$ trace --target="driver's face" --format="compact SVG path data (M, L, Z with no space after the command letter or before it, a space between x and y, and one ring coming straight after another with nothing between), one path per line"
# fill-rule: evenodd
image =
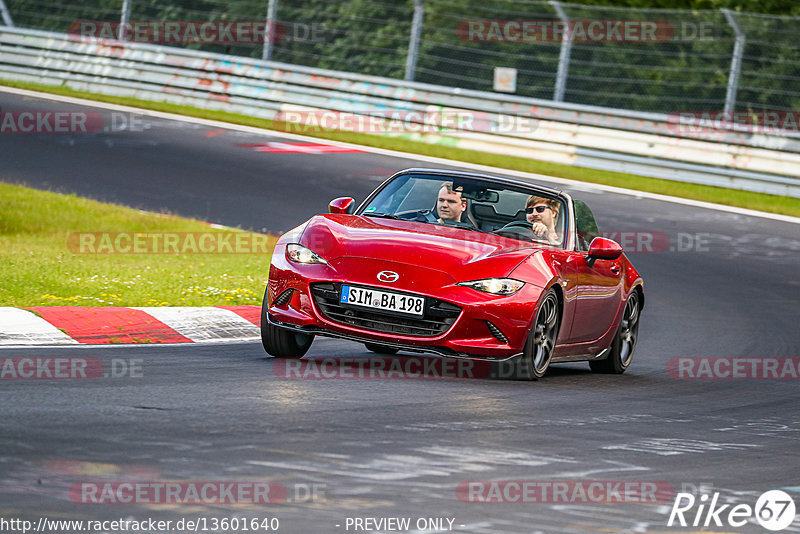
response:
M525 216L530 223L541 222L548 228L552 228L554 225L554 214L552 209L544 202L539 202L533 206L534 208L534 212ZM545 209L540 213L535 209L542 205Z
M454 192L448 192L446 187L443 187L439 190L437 202L437 210L439 218L443 220L452 221L456 222L460 220L462 214L466 208L466 201L462 199L460 193Z

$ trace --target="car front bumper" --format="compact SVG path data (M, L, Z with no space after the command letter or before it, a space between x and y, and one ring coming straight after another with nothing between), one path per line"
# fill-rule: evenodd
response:
M543 289L528 283L512 296L496 296L458 285L455 280L441 273L437 274L419 266L359 258L360 269L348 269L346 275L334 266L321 264L297 265L276 254L270 269L267 296L267 315L270 322L281 327L309 334L337 337L365 343L375 343L402 350L433 352L444 356L489 359L506 359L521 353L528 336L535 307ZM324 284L327 290L338 291L342 283L352 284L387 291L424 297L426 301L426 309L439 303L451 310L456 307L460 309L442 332L429 335L412 335L400 332L402 326L390 332L364 326L375 322L343 319L340 313L335 320L329 308L319 297L318 284ZM376 281L374 272L387 269L399 272L404 284L384 284ZM407 322L393 315L377 314L388 322Z

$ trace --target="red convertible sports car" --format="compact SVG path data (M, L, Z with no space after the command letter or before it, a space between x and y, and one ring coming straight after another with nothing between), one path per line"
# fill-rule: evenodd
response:
M407 169L384 181L356 210L353 198L337 198L329 204L329 214L318 215L280 237L274 250L262 312L262 340L267 353L280 358L302 358L318 334L363 342L369 350L387 355L401 351L432 352L446 357L515 362L525 379L542 378L551 362L588 361L592 370L605 373L622 373L629 367L636 344L640 313L644 305L643 280L616 242L600 237L594 217L587 205L565 193L517 180L471 173L428 169Z

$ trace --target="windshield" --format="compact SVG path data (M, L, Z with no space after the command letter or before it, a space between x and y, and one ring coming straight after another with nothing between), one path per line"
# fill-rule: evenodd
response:
M400 175L386 185L358 214L363 216L406 220L423 223L456 227L468 230L495 234L524 241L563 247L564 239L564 221L567 211L561 199L533 188L516 187L472 178L420 175Z

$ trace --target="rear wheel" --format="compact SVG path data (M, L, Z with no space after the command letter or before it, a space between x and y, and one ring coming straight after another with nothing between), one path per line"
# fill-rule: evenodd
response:
M598 373L615 374L623 374L628 367L632 359L638 335L640 308L640 301L638 292L634 290L627 301L620 326L612 343L610 355L603 360L589 362L591 370Z
M297 333L274 325L269 322L267 316L267 295L265 294L264 300L262 305L261 324L261 336L263 346L267 353L277 358L282 358L297 359L303 357L309 349L314 339L314 335Z
M557 296L551 288L545 293L540 302L532 328L527 340L520 364L521 377L528 380L535 380L544 376L549 366L556 342L560 325L560 316Z
M384 345L369 343L365 343L365 347L372 352L379 354L389 355L393 355L397 353L399 349L392 348Z

